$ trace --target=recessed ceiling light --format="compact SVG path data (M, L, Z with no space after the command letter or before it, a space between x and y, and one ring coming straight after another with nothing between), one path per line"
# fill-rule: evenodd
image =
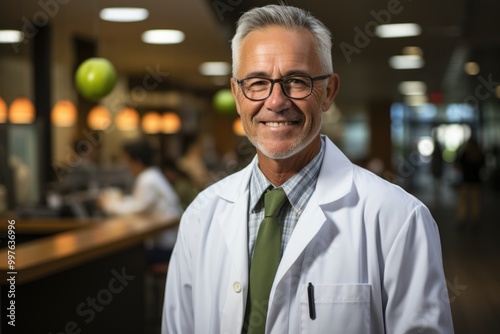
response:
M114 22L135 22L142 21L149 17L149 11L143 8L127 7L111 7L109 8L105 8L101 10L99 15L102 20Z
M0 30L0 43L18 43L24 40L24 33L18 30Z
M398 87L399 92L404 95L422 95L426 93L427 88L425 83L421 81L404 81L399 84Z
M146 43L153 44L175 44L180 43L186 38L183 32L178 30L164 29L156 29L154 30L149 30L144 32L141 37L142 41Z
M222 76L227 75L231 73L231 66L229 63L225 62L205 62L200 65L199 69L201 74L209 76Z
M413 55L398 55L390 57L389 61L389 65L394 69L415 69L422 68L424 65L424 61L422 57Z
M464 69L466 73L467 74L473 76L471 75L475 75L479 74L480 70L480 67L478 63L471 61L470 62L466 62L464 65Z
M416 36L420 35L421 31L421 27L417 24L413 23L403 23L399 24L386 24L377 26L375 32L378 37L383 38L388 38L407 37Z

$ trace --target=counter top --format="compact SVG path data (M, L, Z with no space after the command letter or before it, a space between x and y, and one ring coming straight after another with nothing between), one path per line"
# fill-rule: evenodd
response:
M14 270L9 269L7 260L8 256L8 249L0 249L0 284L6 284L7 272L16 271L16 283L22 284L77 265L141 242L145 239L164 230L178 225L179 220L175 219L167 221L153 217L133 216L112 218L86 225L85 228L74 228L65 232L17 245L15 249L15 266ZM77 221L78 227L86 223ZM37 225L40 222L32 222ZM47 226L52 223L46 222Z
M6 232L10 220L14 220L16 233L27 234L50 234L57 233L90 226L97 223L101 223L104 219L90 219L80 220L73 218L53 218L33 219L17 218L9 219L5 218L0 220L0 232Z

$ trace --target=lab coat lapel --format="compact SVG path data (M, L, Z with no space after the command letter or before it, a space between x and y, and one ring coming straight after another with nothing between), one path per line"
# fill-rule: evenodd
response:
M300 255L313 239L327 220L323 206L336 201L344 197L351 191L353 182L353 165L343 153L326 137L326 146L325 153L315 190L299 219L295 228L291 236L282 258L275 278L273 290L295 262Z
M300 218L289 240L288 245L283 255L276 275L275 282L279 282L290 268L294 264L296 260L318 232L326 220L325 214L314 198L315 196L313 195Z
M228 181L222 183L217 192L220 197L226 201L224 209L220 211L218 217L216 218L221 230L228 248L228 252L239 275L245 280L248 276L248 242L247 215L245 215L248 211L249 185L248 187L251 170L250 166L247 166L244 170L240 171L240 177L229 177Z
M241 213L248 212L248 189L235 202L230 204L227 210L221 213L217 219L227 245L229 254L242 277L246 277L248 270L248 251L247 220L243 214Z

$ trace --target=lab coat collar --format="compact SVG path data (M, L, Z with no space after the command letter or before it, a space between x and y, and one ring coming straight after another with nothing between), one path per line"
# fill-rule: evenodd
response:
M334 202L340 199L346 195L351 191L353 184L353 164L330 139L325 138L326 144L325 154L316 186L315 193L319 205L322 205Z

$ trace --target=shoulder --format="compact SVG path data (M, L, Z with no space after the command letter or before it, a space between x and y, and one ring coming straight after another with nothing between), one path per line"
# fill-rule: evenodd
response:
M373 207L379 208L379 210L388 210L392 211L410 213L417 207L424 206L422 202L400 186L382 178L374 173L356 165L353 165L354 177L354 184L359 197L364 203Z
M372 208L386 209L401 212L401 208L413 208L422 204L419 200L397 185L388 181L366 169L359 166L351 162L331 141L327 140L326 151L318 181L317 188L317 193L322 197L318 200L322 203L335 202L339 200L343 203L348 200L349 205L356 203L356 209L366 209L367 204Z
M360 167L355 166L354 171L354 184L353 191L356 195L357 204L354 206L360 211L354 216L358 217L359 227L364 229L371 240L381 251L386 257L399 239L400 244L410 246L419 239L418 243L435 243L439 238L438 227L431 212L424 203L401 187L386 180Z
M165 178L164 176L158 168L154 167L149 167L142 172L138 175L137 180L140 182L155 183Z

